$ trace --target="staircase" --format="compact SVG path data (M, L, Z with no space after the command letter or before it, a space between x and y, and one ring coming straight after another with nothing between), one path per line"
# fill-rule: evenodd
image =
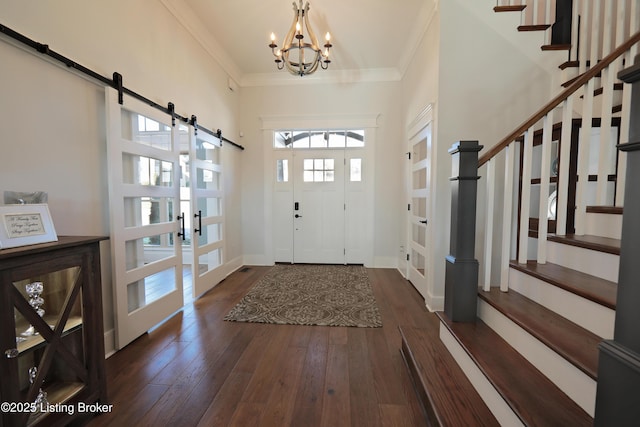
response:
M453 322L445 312L437 313L440 323L432 328L401 327L401 351L430 423L444 426L491 425L516 426L577 426L594 424L598 386L600 347L603 340L614 340L621 246L626 157L615 149L616 144L628 142L632 90L617 79L618 72L632 64L640 43L640 0L600 1L572 1L573 20L570 43L553 43L552 29L554 1L499 0L495 12L522 13L520 31L545 31L542 50L567 49L567 61L559 66L565 90L479 158L479 204L476 253L480 267L476 322Z

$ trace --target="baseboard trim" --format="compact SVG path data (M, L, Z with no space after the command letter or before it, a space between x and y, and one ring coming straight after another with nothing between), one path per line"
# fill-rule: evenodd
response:
M105 359L107 359L113 355L117 352L115 345L115 332L114 328L104 332Z

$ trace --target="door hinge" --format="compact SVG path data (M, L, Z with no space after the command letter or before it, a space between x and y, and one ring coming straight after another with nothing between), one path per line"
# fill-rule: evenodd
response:
M344 204L344 209L346 212L346 204Z
M346 257L346 248L343 249L343 253Z
M413 153L410 152L405 153L407 154L408 158L408 160L411 160L411 154Z
M411 211L411 204L408 204L408 211Z
M406 260L409 261L410 260L410 256L407 252L406 256Z

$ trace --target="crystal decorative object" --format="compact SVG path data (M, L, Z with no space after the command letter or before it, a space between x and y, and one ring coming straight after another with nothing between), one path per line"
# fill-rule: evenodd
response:
M27 294L30 298L29 303L34 309L41 318L44 315L45 311L41 308L44 303L44 300L41 296L44 287L42 282L33 282L26 285L25 289ZM31 325L21 334L24 336L33 336L38 334L33 325Z

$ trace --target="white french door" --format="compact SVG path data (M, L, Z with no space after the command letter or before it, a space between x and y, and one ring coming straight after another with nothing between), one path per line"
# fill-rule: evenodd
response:
M293 263L314 263L345 264L345 163L344 150L294 150L293 157Z
M223 226L224 222L221 159L221 141L216 137L206 132L190 126L189 133L189 183L191 207L190 211L191 225L191 249L192 253L193 293L194 298L209 290L224 278L224 273L222 267L224 260L224 245Z
M169 116L135 99L125 96L123 105L118 104L118 92L111 88L106 88L107 139L113 278L115 293L116 329L116 347L120 349L183 306L182 261L182 238L187 231L181 225L185 217L179 212L180 202L180 139L187 137L187 126L174 124Z
M407 277L422 295L427 299L429 281L433 273L430 269L433 264L432 253L430 246L431 241L431 226L428 222L430 218L431 194L431 150L432 126L430 122L409 139L409 150L411 163L409 180L410 184L410 195L408 221L408 250Z

